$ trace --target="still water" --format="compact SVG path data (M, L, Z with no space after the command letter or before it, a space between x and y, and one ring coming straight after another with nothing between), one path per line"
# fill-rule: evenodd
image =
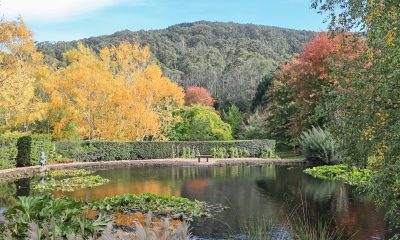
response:
M229 239L240 238L241 231L247 223L266 221L279 225L282 220L287 218L300 203L307 207L307 216L312 223L318 219L322 222L328 222L332 227L336 226L342 229L349 235L356 233L355 239L359 240L374 239L384 239L385 233L384 212L378 208L365 196L346 184L317 179L303 173L301 167L277 166L235 166L229 167L197 168L193 167L149 168L126 168L96 171L95 173L111 180L108 184L91 189L82 189L66 194L66 196L88 201L114 195L130 193L138 194L150 192L151 193L178 196L214 203L222 204L230 208L210 219L195 222L191 225L195 236L208 239ZM0 208L10 206L15 200L15 196L29 195L31 182L37 179L23 179L8 183L0 183Z

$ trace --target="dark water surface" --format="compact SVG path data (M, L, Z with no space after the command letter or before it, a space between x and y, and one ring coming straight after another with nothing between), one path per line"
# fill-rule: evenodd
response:
M308 216L312 222L318 219L324 222L329 222L332 227L338 226L348 234L357 233L355 239L363 240L370 239L384 239L385 233L384 213L382 209L378 209L366 196L359 194L351 187L342 183L316 179L303 173L303 168L283 166L235 166L229 167L197 168L193 167L157 168L126 168L97 171L98 174L111 180L108 184L91 189L82 189L66 194L66 196L89 201L115 195L129 193L139 194L148 192L158 194L179 196L214 203L219 203L229 207L229 209L219 214L215 218L204 221L197 221L192 224L194 235L204 238L221 239L229 239L238 238L245 224L249 222L258 222L262 220L269 220L277 224L283 221L300 203L305 202L309 212ZM24 179L9 183L0 183L0 208L11 206L16 196L30 195L30 179Z

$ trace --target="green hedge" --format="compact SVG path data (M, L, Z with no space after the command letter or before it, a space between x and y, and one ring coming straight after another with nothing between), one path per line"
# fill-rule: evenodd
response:
M34 135L29 135L19 138L17 143L18 151L16 167L21 167L34 165L38 165L40 157L40 153L43 149L47 158L51 155L51 153L53 146L50 135L40 134L32 134Z
M16 167L28 166L37 164L40 158L40 153L43 148L47 157L51 156L51 151L53 151L53 145L51 141L51 136L43 134L36 134L28 135L20 133L13 133L7 134L0 135L0 169L4 169Z
M13 133L9 134L6 134L0 135L0 169L3 169L12 168L16 166L16 161L18 153L17 143L19 138L24 135Z
M68 158L74 158L80 161L84 161L88 162L95 161L125 160L154 159L173 158L181 156L183 148L199 149L200 154L205 155L211 154L211 149L216 148L224 148L229 149L233 147L245 149L249 152L250 157L260 157L263 151L267 149L274 151L275 149L275 140L242 140L240 141L193 141L171 142L118 142L96 141L84 141L78 142L64 141L56 142L55 144L57 153Z

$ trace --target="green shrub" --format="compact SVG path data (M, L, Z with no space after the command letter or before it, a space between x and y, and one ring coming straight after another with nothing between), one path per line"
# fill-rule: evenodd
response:
M260 157L262 153L265 149L271 149L273 152L275 148L275 141L271 140L244 140L240 141L193 141L171 142L118 142L96 141L87 141L73 142L63 141L55 143L57 153L61 155L65 158L72 158L81 161L100 161L123 160L154 159L164 159L178 157L193 157L196 155L212 155L212 149L217 149L221 148L225 149L224 157L228 157L228 149L233 148L238 148L239 157Z
M313 128L302 133L300 137L300 144L301 150L306 159L316 163L320 163L331 164L338 161L339 156L338 155L338 144L333 138L329 131L321 129L320 127L313 127Z
M280 157L271 149L264 149L261 155L261 158L270 159L277 159Z
M183 147L182 150L182 152L181 157L186 158L194 158L198 155L200 155L199 150L194 148L187 147Z
M169 133L169 138L173 140L181 141L192 140L200 141L223 140L232 140L232 130L230 125L222 121L220 116L216 113L214 109L210 107L198 105L192 105L194 106L186 107L182 108L180 111L175 113L180 116L181 121L175 123L175 124Z

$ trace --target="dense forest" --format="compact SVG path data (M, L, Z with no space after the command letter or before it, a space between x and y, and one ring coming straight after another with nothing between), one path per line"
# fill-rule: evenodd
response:
M162 68L164 74L183 87L194 86L206 87L216 99L222 109L234 103L243 111L248 110L259 83L264 76L273 71L284 62L288 61L294 53L299 53L304 45L311 39L314 33L310 31L302 31L273 27L249 24L224 23L200 21L200 22L178 24L162 30L142 31L135 32L127 30L108 35L88 38L77 41L65 42L45 42L37 43L38 50L44 54L47 63L61 66L65 65L63 53L76 47L79 41L98 52L102 48L118 45L122 42L138 43L149 46L154 59Z

